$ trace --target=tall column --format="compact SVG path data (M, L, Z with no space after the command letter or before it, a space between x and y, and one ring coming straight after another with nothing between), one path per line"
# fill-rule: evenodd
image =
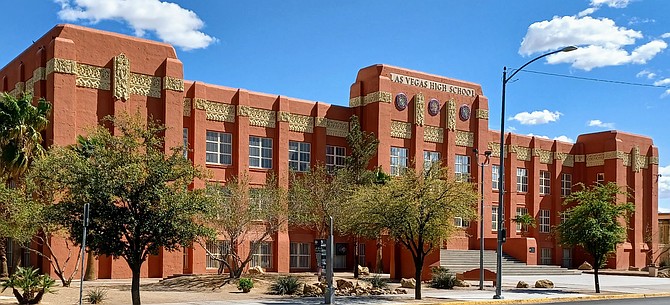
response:
M276 170L279 186L288 190L289 176L288 154L289 146L289 122L281 120L276 120L275 137L273 151L273 166ZM290 242L288 232L288 226L286 223L276 235L275 243L276 247L276 256L277 260L276 271L282 273L288 273L290 265ZM290 113L289 101L284 97L279 96L276 102L277 117L282 112Z
M48 145L56 144L59 145L67 145L75 143L77 134L76 117L77 113L76 104L76 48L75 44L72 40L59 37L55 37L48 46L47 55L47 85L46 98L53 104L49 127L47 131Z

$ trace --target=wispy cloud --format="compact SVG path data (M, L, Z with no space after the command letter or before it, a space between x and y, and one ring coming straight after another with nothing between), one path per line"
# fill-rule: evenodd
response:
M648 79L652 79L656 77L656 74L645 69L636 74L636 77L639 78L645 77Z
M204 22L192 11L185 9L174 3L155 0L138 0L134 1L118 0L107 0L103 1L89 0L53 0L62 6L57 15L61 19L70 22L82 21L94 24L106 20L121 21L127 23L133 30L137 36L144 36L146 32L154 32L159 39L185 50L205 48L216 41L216 39L200 31L204 26Z
M556 111L552 112L546 109L541 111L525 112L518 113L508 120L514 120L518 121L521 125L532 125L545 124L550 122L554 122L558 120L563 113Z
M574 143L574 140L568 136L562 135L561 136L555 137L552 139L554 140L571 143ZM526 135L531 136L538 138L547 139L551 139L550 137L541 135L538 135L531 133Z
M587 122L587 126L592 127L597 127L610 129L614 129L615 127L614 123L607 123L600 121L602 120L595 119Z
M670 78L664 78L666 79L659 80L655 82L654 83L655 86L663 86L670 85Z

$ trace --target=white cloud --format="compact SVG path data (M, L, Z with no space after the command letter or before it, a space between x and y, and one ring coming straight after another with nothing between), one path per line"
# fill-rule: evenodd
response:
M511 126L510 126L506 128L508 132L513 132L517 130L515 127Z
M598 7L602 5L606 5L613 8L623 8L627 7L630 2L630 0L591 0L591 6Z
M591 7L590 7L578 13L577 17L582 17L593 14L596 10L597 12L597 8Z
M107 0L103 1L95 0L54 0L61 5L61 9L58 13L59 18L68 22L85 21L94 24L104 20L113 20L125 22L132 28L137 36L144 36L147 31L154 32L159 39L185 50L204 48L215 42L216 38L207 35L200 31L205 24L193 11L182 8L178 4L156 0Z
M666 79L659 80L655 82L654 81L654 86L663 86L670 85L670 78L664 78Z
M629 25L641 24L648 23L655 23L656 21L655 19L645 18L632 17L629 21L628 24Z
M666 33L665 33L661 35L661 38L670 38L670 32Z
M661 98L664 98L670 96L670 89L666 90L661 96Z
M573 143L575 142L574 139L571 138L567 136L563 135L557 137L555 137L554 140L565 142Z
M645 77L649 79L652 79L656 77L656 74L647 70L643 70L636 74L636 77L641 78L641 77Z
M532 133L530 133L526 135L529 136L538 138L547 139L551 139L548 136L536 135Z
M532 54L556 50L562 47L571 45L580 46L576 51L558 53L548 57L547 62L551 64L564 63L570 63L573 67L587 71L597 67L611 66L627 64L643 64L668 47L667 43L662 40L653 40L637 47L629 53L624 47L634 45L637 39L644 38L641 32L617 26L613 20L606 18L593 18L589 16L582 17L568 16L556 16L551 19L534 23L530 25L519 49L519 53L527 56Z
M552 112L546 109L541 111L533 111L532 113L526 112L522 112L517 114L508 120L515 120L524 125L532 125L545 124L550 122L554 122L558 120L562 114L558 111Z
M587 122L587 125L591 127L599 127L603 128L614 129L614 123L605 123L600 120L594 119L596 120L591 120Z
M658 171L661 176L658 177L658 190L659 198L670 198L670 165L663 167L659 166Z

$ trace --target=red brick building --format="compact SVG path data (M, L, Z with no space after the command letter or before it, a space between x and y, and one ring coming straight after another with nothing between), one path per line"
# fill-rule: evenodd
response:
M480 233L478 222L454 221L463 227L463 233L445 242L444 246L453 249L478 249L479 238L485 238L486 249L494 249L498 192L496 185L500 160L499 131L489 130L488 100L478 84L386 65L374 65L361 69L350 89L349 108L183 79L183 67L171 45L72 25L58 25L0 70L0 90L16 94L24 90L53 102L53 115L45 138L49 146L75 144L76 135L97 124L104 116L138 111L143 115L152 116L167 124L166 143L172 146L189 143L188 158L211 171L214 180L222 181L247 172L253 184L262 184L270 171L278 175L281 186L288 187L289 169L303 170L319 162L334 166L341 165L348 151L345 138L349 129L349 119L353 114L360 116L363 129L374 133L380 140L379 151L371 163L392 174L409 165L424 166L423 160L440 160L454 171L477 182L485 181L484 231ZM573 267L586 259L579 251L561 248L550 233L551 227L561 222L562 196L571 191L573 183L613 182L630 188L635 208L627 243L620 246L608 265L613 268L644 267L647 261L644 233L648 227L655 232L658 226L657 205L658 151L650 138L616 131L579 135L575 144L513 134L506 136L506 170L505 225L509 230L504 252L530 264L552 264ZM254 263L276 272L316 270L313 248L315 233L290 227L287 232L274 235L254 257ZM162 277L174 274L215 272L215 266L200 246L175 253L162 252L144 264L143 276ZM413 274L411 258L399 245L388 242L383 247L383 267L395 276ZM131 276L126 263L101 256L98 261L98 278L122 278ZM336 269L349 269L354 265L352 243L346 237L337 237ZM523 235L510 220L520 213L529 213L535 217L538 225ZM361 244L361 264L375 266L376 244L372 241ZM493 151L490 165L481 176L473 148ZM33 257L33 263L52 273L48 263ZM427 260L432 264L440 260L438 250ZM58 255L63 255L65 250L57 247Z

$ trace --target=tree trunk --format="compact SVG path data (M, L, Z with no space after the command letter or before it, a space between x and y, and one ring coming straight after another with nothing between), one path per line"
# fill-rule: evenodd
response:
M141 305L140 294L140 277L141 263L137 266L131 266L132 274L131 294L132 300L132 304L135 305Z
M595 289L596 293L600 293L599 276L599 265L597 261L596 264L592 267L594 267L594 271Z
M86 260L86 268L85 273L84 280L89 281L97 280L97 276L96 261L94 256L90 249L87 253Z
M8 271L7 259L6 246L7 239L3 237L0 237L0 278L7 278L9 274Z
M360 259L359 246L359 240L358 236L356 236L354 242L354 267L353 274L355 279L358 279L359 277L358 267Z
M376 272L378 273L382 273L383 271L383 261L382 263L383 255L383 246L381 237L377 237L376 242L376 268Z
M423 258L417 258L413 261L415 261L415 283L416 281L415 288L415 298L416 300L420 300L422 299L421 288L421 281L423 265Z

